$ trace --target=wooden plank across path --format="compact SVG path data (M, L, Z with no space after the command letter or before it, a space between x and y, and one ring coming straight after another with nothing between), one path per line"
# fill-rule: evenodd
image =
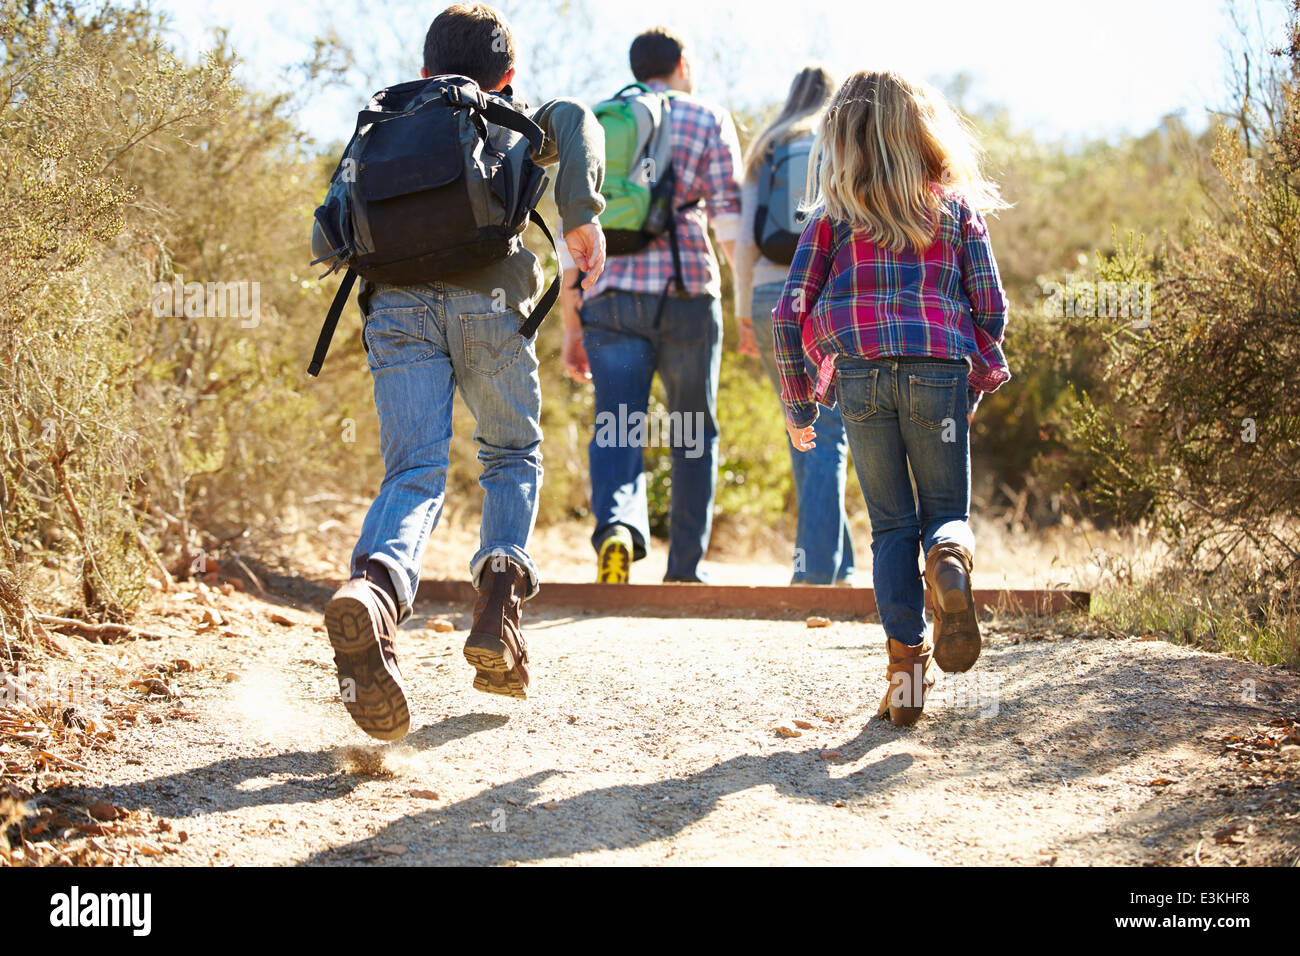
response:
M538 594L530 604L657 617L701 616L706 617L799 617L814 615L836 618L864 618L877 612L874 592L872 588L785 586L726 586L691 584L605 584L544 581ZM1000 611L1013 614L1050 615L1073 609L1087 612L1090 602L1089 591L1012 589L976 589L973 596L979 611ZM427 601L472 604L477 594L468 581L425 581L420 584L418 597Z

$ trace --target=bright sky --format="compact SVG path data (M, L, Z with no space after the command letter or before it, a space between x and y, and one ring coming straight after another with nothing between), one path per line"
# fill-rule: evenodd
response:
M794 73L809 61L823 61L838 77L862 67L887 66L942 84L961 73L971 78L968 107L989 103L1006 106L1016 126L1067 139L1145 131L1170 112L1182 112L1189 123L1200 125L1207 107L1224 105L1228 63L1225 45L1235 35L1226 0L1092 0L1086 3L1051 0L735 0L661 0L654 5L616 0L502 0L523 52L517 88L531 101L562 94L592 101L629 81L626 48L639 29L662 22L686 37L697 70L697 94L738 108L780 102ZM202 47L214 28L228 28L235 48L246 61L245 79L267 86L281 81L281 68L306 58L313 36L333 28L356 44L369 69L357 71L355 87L311 95L300 118L321 141L347 137L355 112L373 89L416 76L425 29L443 3L406 0L275 2L268 0L158 0L171 15L177 46L191 52ZM1253 31L1261 28L1270 45L1279 43L1286 18L1285 0L1235 0ZM552 10L569 10L558 24Z

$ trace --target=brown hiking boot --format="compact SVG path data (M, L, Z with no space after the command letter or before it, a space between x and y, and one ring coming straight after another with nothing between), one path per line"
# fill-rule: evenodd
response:
M932 651L931 646L925 642L916 646L909 646L893 639L887 639L887 648L889 659L886 673L889 683L876 716L887 717L894 725L907 726L915 723L922 714L926 695L933 682L933 677L928 674Z
M472 687L482 692L525 698L529 681L526 646L520 627L521 605L529 590L528 572L512 560L506 560L504 569L494 570L494 565L501 567L494 556L484 568L481 574L471 631L464 648L464 657L477 670Z
M326 605L324 616L326 629L334 651L342 699L349 713L360 728L371 736L383 740L399 740L409 730L410 716L394 646L397 613L392 601L381 587L363 578L355 578L344 584Z
M931 595L934 618L933 639L934 661L944 671L950 673L967 671L974 665L981 651L981 640L971 584L972 556L963 546L943 542L932 547L926 559L925 580Z

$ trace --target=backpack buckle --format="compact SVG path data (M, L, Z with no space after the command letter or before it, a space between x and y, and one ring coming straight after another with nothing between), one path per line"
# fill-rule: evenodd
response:
M486 107L486 98L482 91L476 91L475 96L468 95L463 87L451 86L444 89L442 97L450 105L476 108L483 111Z

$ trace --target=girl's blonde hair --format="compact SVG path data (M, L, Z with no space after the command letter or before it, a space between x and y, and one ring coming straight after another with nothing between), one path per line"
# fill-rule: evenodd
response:
M755 177L767 151L772 146L807 134L813 131L834 91L834 80L829 71L822 66L808 66L801 70L792 81L785 103L780 112L750 143L744 163L744 179Z
M893 72L858 71L846 80L830 102L818 127L809 174L809 191L818 190L812 206L823 205L829 217L868 231L873 241L894 251L927 249L937 237L944 192L959 193L980 212L991 212L1009 206L1000 198L998 186L980 172L981 151L969 122L955 112L942 95L925 84L913 82Z

